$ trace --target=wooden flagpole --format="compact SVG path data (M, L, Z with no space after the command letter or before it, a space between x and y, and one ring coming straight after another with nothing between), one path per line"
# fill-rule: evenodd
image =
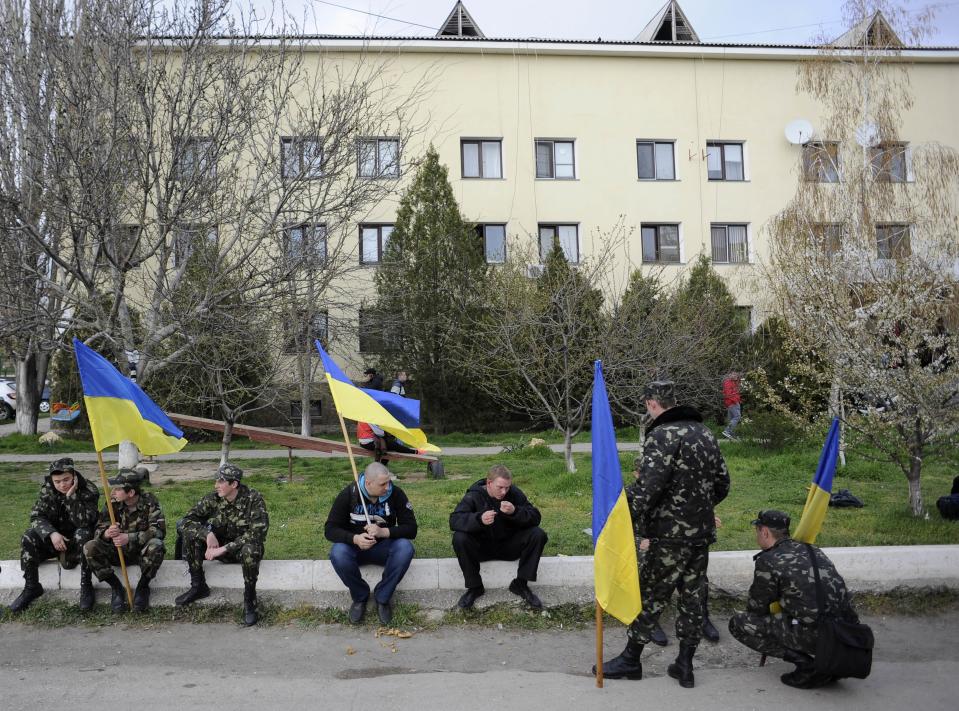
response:
M368 526L371 522L365 502L364 494L360 486L357 468L353 455L352 448L345 424L344 418L336 407L334 401L334 406L337 412L347 450L348 456L351 466L352 472L365 518Z
M596 664L596 684L597 688L603 688L604 684L603 671L603 609L597 599L595 608L596 624L596 653L597 657Z
M117 522L110 495L110 486L106 475L102 452L98 450L97 455L101 480L105 495L108 513L112 524L116 526ZM129 580L124 555L121 546L116 547L131 612L133 608L133 595L131 586Z

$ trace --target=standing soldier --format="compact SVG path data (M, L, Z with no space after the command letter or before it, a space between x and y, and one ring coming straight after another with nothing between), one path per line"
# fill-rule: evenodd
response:
M69 570L81 564L81 578L79 604L81 611L90 611L95 601L89 568L83 559L82 546L92 537L97 519L99 491L95 485L82 477L76 470L72 458L64 457L53 462L49 467L49 471L30 516L31 527L24 533L21 542L21 562L25 583L24 589L10 606L11 612L21 612L45 592L39 582L39 563L49 558L58 557L62 566Z
M673 382L659 381L648 384L643 394L647 413L653 420L646 432L639 478L626 489L635 526L651 542L643 557L640 575L643 611L629 626L627 646L619 656L604 664L604 677L642 679L640 656L644 645L651 641L661 613L674 591L678 590L678 612L676 632L680 642L679 655L666 671L686 689L694 686L692 659L703 633L704 585L708 562L708 547L715 539L714 507L727 496L730 483L728 472L715 437L703 424L701 414L693 407L676 405Z
M270 524L264 500L259 492L241 483L243 472L240 468L231 464L222 464L216 472L215 491L202 498L185 516L182 523L183 553L190 569L191 587L174 601L177 606L187 605L210 595L203 571L203 561L218 559L222 562L241 562L244 584L244 622L248 627L258 622L256 587L260 562L263 558L265 540Z
M108 583L112 590L111 605L113 612L124 612L128 607L124 588L112 567L119 564L118 550L122 549L126 564L140 563L141 575L134 593L133 606L134 612L145 612L149 607L150 583L162 563L165 553L164 541L166 530L165 520L158 501L153 494L141 491L146 478L145 472L121 467L116 476L107 480L111 487L110 495L114 503L114 511L117 523L112 525L106 505L101 512L94 539L84 544L83 551L88 565L99 580Z

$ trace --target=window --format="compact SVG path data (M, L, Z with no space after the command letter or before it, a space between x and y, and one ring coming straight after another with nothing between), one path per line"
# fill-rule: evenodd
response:
M642 224L641 229L643 256L643 262L665 262L680 263L679 235L679 224Z
M541 261L545 260L556 244L561 248L567 261L574 264L579 262L578 233L578 226L574 224L540 224L539 229L539 253Z
M315 354L314 341L319 340L324 346L328 343L329 335L329 316L326 310L313 312L311 317L310 312L300 310L293 321L287 320L285 324L283 347L285 353L290 354L306 353Z
M196 252L207 249L216 250L218 235L218 230L216 226L208 226L197 224L184 224L178 226L173 233L173 267L177 268L184 264Z
M820 246L824 255L830 258L834 257L840 250L842 246L844 231L844 226L839 223L817 223L812 225L812 231L814 242Z
M804 145L802 150L804 179L811 182L839 183L839 142L811 142Z
M478 224L476 227L478 235L482 241L486 263L493 264L501 264L505 262L506 256L506 224Z
M738 142L707 142L707 168L709 180L728 181L744 181L744 153L743 144Z
M878 259L902 259L907 257L911 254L910 235L910 225L881 224L876 226L877 249Z
M320 139L300 137L282 137L281 142L281 177L285 179L296 178L313 179L322 177L322 171L323 153Z
M462 157L462 178L476 178L493 179L502 178L501 140L465 140L461 141Z
M284 229L284 246L288 264L293 267L308 267L322 265L326 262L326 226L321 224L308 224L291 225Z
M360 139L358 143L358 176L366 178L388 178L400 176L399 155L399 138L375 138L373 139Z
M909 180L908 151L907 145L902 143L891 143L881 145L870 149L870 158L874 177L876 181L881 182L901 183Z
M309 413L311 421L315 421L322 418L322 400L310 400L309 405ZM302 415L302 402L298 401L290 401L290 418L296 421L300 420Z
M213 154L213 140L208 138L189 138L181 141L179 155L176 159L176 176L178 180L185 181L200 179L215 179L216 167L215 158Z
M394 323L383 311L371 308L359 308L359 353L376 354L399 350L402 346L399 329Z
M714 263L748 263L749 257L747 230L747 224L711 224L712 259Z
M360 225L360 263L365 264L375 264L381 262L385 253L388 242L393 230L393 225L389 224L371 225L372 224Z
M537 140L535 144L536 156L536 177L540 179L575 179L574 146L574 141L546 140Z
M109 249L104 251L113 251L112 257L117 264L123 264L133 267L138 266L145 258L146 245L143 244L142 235L142 227L138 225L120 225L115 227L113 239Z
M637 141L637 154L638 176L640 180L675 180L674 142L661 141Z

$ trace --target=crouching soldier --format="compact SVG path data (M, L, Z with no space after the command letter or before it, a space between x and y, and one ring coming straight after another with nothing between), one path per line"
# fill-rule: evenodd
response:
M147 477L145 472L124 468L108 481L111 487L110 495L113 502L116 524L112 524L107 507L102 508L94 539L84 545L83 550L87 564L100 581L108 583L112 589L111 606L114 613L127 610L127 602L124 588L114 571L113 566L119 565L119 550L123 551L125 563L139 563L141 575L134 593L133 612L143 612L149 608L150 583L162 563L165 553L164 539L166 532L166 523L157 498L152 493L141 491Z
M76 470L73 459L66 457L55 460L49 467L49 471L30 516L31 527L22 535L20 560L25 582L24 589L10 606L10 612L21 612L45 592L39 582L39 563L49 558L58 557L63 568L71 569L81 564L81 576L79 604L81 610L89 611L95 602L89 568L83 559L82 546L92 538L97 519L99 491L95 485L82 477Z
M188 605L211 594L203 572L203 560L218 560L228 563L241 562L244 584L244 623L249 626L257 623L256 586L260 562L263 558L265 539L270 525L265 503L261 494L241 483L243 472L240 468L230 464L223 464L217 470L214 491L204 497L187 513L182 522L183 546L182 553L189 566L192 587L175 599L176 606Z

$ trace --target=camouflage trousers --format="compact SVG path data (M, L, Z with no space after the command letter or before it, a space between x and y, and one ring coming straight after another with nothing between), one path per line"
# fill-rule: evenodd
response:
M259 566L264 554L263 546L258 543L250 543L233 552L225 553L215 560L225 563L241 563L244 584L255 586L258 576ZM188 532L183 532L183 556L187 563L190 571L195 573L202 571L206 546L205 534L203 538L191 536ZM226 545L232 541L220 538L220 545Z
M751 612L742 612L733 615L729 623L729 630L732 636L746 646L756 651L773 657L782 658L788 649L815 655L818 633L817 628L811 625L793 624L793 619L783 615L760 614Z
M49 538L44 538L36 529L29 529L25 531L21 539L21 548L20 563L22 571L34 566L50 558L59 558L61 566L66 569L72 569L82 562L82 546L92 538L93 530L80 528L74 531L72 535L63 534L67 545L66 551L60 552L55 549Z
M153 578L163 561L165 553L164 540L154 537L143 546L129 543L122 548L126 565L139 564L141 571L141 576L149 579ZM86 543L83 548L84 555L90 568L97 578L102 581L114 573L114 566L119 566L119 557L116 546L110 541L97 538Z
M674 591L678 592L676 634L680 641L696 646L702 637L704 592L708 560L708 546L703 545L694 547L653 543L643 556L640 568L640 583L643 611L629 626L627 633L630 640L636 643L645 644L650 642L652 632Z

